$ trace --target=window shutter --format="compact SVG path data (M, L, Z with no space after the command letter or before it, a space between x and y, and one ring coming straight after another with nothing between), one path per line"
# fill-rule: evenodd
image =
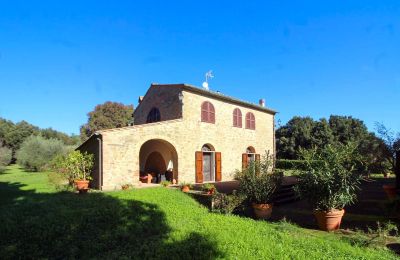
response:
M222 179L222 173L221 169L222 171L221 158L221 152L215 152L215 160L216 164L215 165L216 181L221 181Z
M196 183L203 183L203 152L199 151L195 153L195 171L196 169L195 175L195 179Z
M261 162L260 154L255 154L255 161L257 165L256 172L257 175L261 174L260 173L260 160Z
M242 170L245 170L248 166L248 155L249 154L245 153L243 154L242 155Z

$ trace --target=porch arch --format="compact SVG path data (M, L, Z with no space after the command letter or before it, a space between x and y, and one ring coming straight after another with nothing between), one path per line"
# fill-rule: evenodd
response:
M142 144L140 149L139 156L139 168L140 176L145 176L150 173L156 175L160 174L164 174L168 169L172 169L172 178L178 181L178 155L176 150L174 146L169 142L165 140L161 139L150 139Z

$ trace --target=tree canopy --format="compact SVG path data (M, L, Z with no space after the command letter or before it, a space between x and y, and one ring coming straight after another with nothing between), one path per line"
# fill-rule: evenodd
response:
M13 158L15 160L15 152L20 149L21 144L30 136L41 136L47 139L56 139L62 141L66 145L78 145L80 141L78 136L70 136L64 133L54 130L50 128L42 129L27 122L23 121L16 123L6 119L0 118L0 147L3 146L7 147L12 150Z
M85 140L89 137L95 132L102 129L117 128L127 126L132 122L132 117L134 109L132 105L125 105L121 103L108 101L103 104L100 104L95 107L94 110L88 113L88 122L80 127L80 131L82 140Z
M276 133L277 155L278 159L299 159L299 150L304 149L309 150L315 147L319 149L323 149L329 145L346 145L350 143L356 144L360 153L368 164L371 169L380 170L384 170L381 168L387 168L388 148L384 141L373 133L369 132L363 121L349 116L341 116L331 115L328 120L324 118L319 120L315 120L310 117L301 117L295 116L284 125L277 129Z

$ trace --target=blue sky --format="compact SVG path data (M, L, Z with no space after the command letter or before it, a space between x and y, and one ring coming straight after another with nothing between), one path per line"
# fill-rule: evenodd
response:
M186 83L201 86L206 71L213 69L215 76L210 83L211 89L248 101L257 103L260 98L265 98L268 106L279 111L278 118L284 123L294 115L311 116L316 119L334 114L349 115L362 119L372 131L376 120L400 132L400 1L197 1L193 4L189 1L37 1L0 1L0 116L15 121L26 120L41 127L51 127L69 133L78 133L80 125L86 122L88 113L97 104L110 100L136 105L138 96L144 94L151 83Z

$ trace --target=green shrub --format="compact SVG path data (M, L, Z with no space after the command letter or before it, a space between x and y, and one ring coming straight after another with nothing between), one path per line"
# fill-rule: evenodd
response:
M92 179L90 175L92 169L94 165L94 158L93 154L90 154L86 152L82 153L79 151L73 151L64 156L60 156L56 157L53 161L53 167L56 171L65 176L71 186L75 180L90 180Z
M307 169L307 162L304 160L296 160L282 159L278 159L277 161L276 159L276 163L275 167L279 169L292 170L303 170ZM313 161L312 163L316 165L321 164L321 162L319 161Z
M314 149L312 150L301 150L300 155L306 162L306 170L300 171L298 175L299 179L298 185L296 185L295 190L300 197L308 200L314 209L325 211L329 211L333 209L342 209L347 205L354 203L356 199L356 193L359 189L359 185L361 178L361 174L358 170L360 166L361 159L356 146L349 143L348 145L328 146L321 150ZM323 162L317 164L313 163L315 160Z
M29 170L36 171L43 170L47 170L50 166L50 162L58 155L68 153L66 152L72 148L64 145L62 141L55 139L46 139L40 136L30 136L22 143L21 147L17 152L17 162L22 166Z
M206 184L202 185L202 187L201 187L203 191L208 192L214 193L218 191L217 190L215 186L216 185L214 185L210 183L204 183Z
M3 172L5 170L5 166L6 166L11 162L12 158L12 153L11 149L10 149L6 147L0 147L0 172Z
M167 187L172 183L169 181L165 181L167 180L163 181L160 182L161 186L166 187Z
M214 212L224 214L231 214L236 210L238 210L246 198L243 194L238 193L234 190L233 194L229 195L222 193L216 193L213 197L212 212Z
M259 204L270 203L272 198L273 193L278 189L281 184L283 177L283 173L272 168L273 163L272 156L266 154L260 162L251 162L249 166L245 169L241 171L237 171L235 177L239 182L239 192L241 193L251 202Z

